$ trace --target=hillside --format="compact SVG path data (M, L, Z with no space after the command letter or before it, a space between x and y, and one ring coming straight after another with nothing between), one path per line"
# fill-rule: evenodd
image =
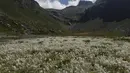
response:
M82 16L81 21L86 21L92 19L100 18L104 20L106 22L116 21L120 21L127 18L130 18L130 13L129 15L130 11L130 0L97 0L97 1L94 6L90 8L87 10L86 11L85 15L83 15L83 18Z
M71 6L66 8L62 10L49 9L45 10L46 9L41 8L37 2L33 0L13 0L7 1L9 0L3 0L5 1L0 1L0 35L1 33L12 34L55 34L65 34L71 31L75 33L90 33L96 35L130 35L130 24L129 26L130 20L130 1L128 0L97 0L96 3L93 4L92 2L88 1L80 1L78 5L79 6Z
M0 32L11 34L50 34L63 33L65 30L63 26L63 23L60 22L54 19L50 16L49 15L47 11L40 7L38 3L36 1L32 0L1 0L0 3Z
M82 15L81 19L80 19L78 24L75 24L75 26L71 27L72 30L80 32L90 32L96 35L97 35L97 33L108 35L110 34L115 35L119 34L122 35L130 35L130 13L129 15L130 11L130 0L97 0L97 2L91 7L86 10L84 15Z

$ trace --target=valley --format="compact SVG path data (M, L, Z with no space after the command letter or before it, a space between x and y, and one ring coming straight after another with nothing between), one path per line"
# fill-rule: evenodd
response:
M60 3L63 7L68 6L61 10L53 9L46 9L46 7L39 5L38 1L32 0L0 0L0 73L130 73L130 0L98 0L94 3L90 1L86 0L80 0L77 6L73 5L67 6L67 4L61 4L62 0L46 0L42 2L46 5L44 2L48 2L50 6L49 2L54 3L56 2L56 7ZM72 2L78 0L70 0L68 2L74 3ZM53 8L52 6L49 8Z

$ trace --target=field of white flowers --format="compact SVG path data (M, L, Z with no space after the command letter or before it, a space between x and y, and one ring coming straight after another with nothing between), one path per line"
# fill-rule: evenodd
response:
M130 73L130 38L127 37L123 38L113 38L93 37L79 37L75 36L57 37L46 37L48 36L41 38L29 38L13 40L5 40L7 41L2 40L2 42L0 39L0 73Z

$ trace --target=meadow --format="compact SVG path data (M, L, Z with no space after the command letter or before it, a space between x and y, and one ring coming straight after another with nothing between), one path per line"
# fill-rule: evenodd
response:
M113 38L101 37L73 36L67 36L63 37L57 36L45 36L41 38L28 38L16 39L0 40L0 73L130 73L130 38L128 37L115 37Z

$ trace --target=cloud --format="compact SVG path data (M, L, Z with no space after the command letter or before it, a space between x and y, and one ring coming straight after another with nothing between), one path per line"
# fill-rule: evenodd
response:
M77 6L80 0L69 0L68 3L67 7L68 6Z
M80 0L83 1L92 1L93 3L97 1L95 0Z
M58 0L36 0L40 5L42 7L46 9L46 8L57 9L63 9L69 6L77 6L80 0L69 0L67 5L60 3L60 1ZM83 1L87 1L89 0L85 0ZM91 1L92 1L93 0L91 0Z
M62 9L66 7L66 5L62 4L57 0L36 0L40 5L42 7L46 9L47 8L58 9Z

